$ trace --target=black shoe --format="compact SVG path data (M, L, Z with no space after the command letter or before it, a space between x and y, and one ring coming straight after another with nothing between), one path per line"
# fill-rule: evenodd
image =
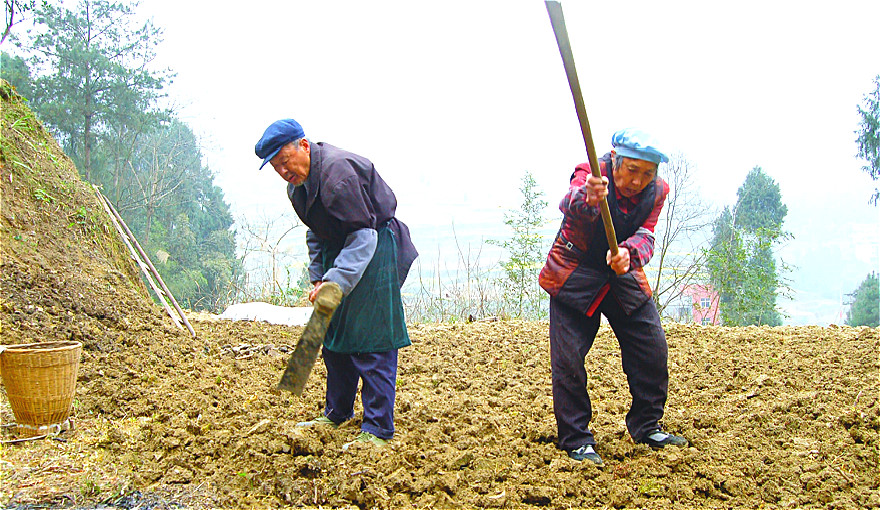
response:
M577 461L581 461L588 460L597 466L603 467L604 463L600 456L595 452L592 445L585 444L578 448L567 452L569 457Z
M647 434L641 442L646 444L653 448L662 448L668 445L683 447L688 446L688 441L683 437L670 434L659 429L655 429Z

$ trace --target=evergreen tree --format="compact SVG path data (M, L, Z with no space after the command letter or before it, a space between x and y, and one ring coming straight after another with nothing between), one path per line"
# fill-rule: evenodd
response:
M782 203L779 185L757 165L750 171L741 187L737 190L737 209L740 213L735 217L735 227L744 229L748 232L754 232L760 228L773 229L780 229L787 214L787 207Z
M35 10L35 22L40 28L28 43L32 53L31 68L42 72L35 80L32 107L55 135L88 182L99 183L102 179L91 174L108 168L94 168L92 151L100 141L118 142L119 125L135 126L144 124L143 116L152 117L157 124L164 112L156 107L156 102L170 77L168 71L150 71L147 66L155 57L155 48L161 41L161 31L153 26L151 22L137 23L131 7L123 3L111 3L106 0L80 0L77 12L47 4Z
M21 56L14 56L2 51L0 54L0 77L8 82L15 88L19 95L27 99L34 97L34 83L27 63Z
M865 279L854 293L850 295L853 299L849 310L847 316L846 324L852 326L863 326L876 327L880 326L880 287L878 287L878 276L872 272Z
M782 202L778 184L758 167L754 167L737 193L738 199L734 209L725 207L714 224L712 245L706 252L706 261L711 284L719 294L719 306L723 323L734 326L751 325L781 325L782 318L777 305L777 294L786 289L783 278L779 274L773 248L790 236L781 229L788 208Z
M862 169L869 173L873 180L880 178L880 74L874 80L875 88L873 92L865 96L863 106L859 105L858 110L861 117L859 128L857 132L858 156L869 163ZM880 192L876 187L871 199L876 206L880 198Z

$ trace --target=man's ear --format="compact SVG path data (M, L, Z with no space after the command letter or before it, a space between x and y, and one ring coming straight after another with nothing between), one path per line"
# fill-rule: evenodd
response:
M302 138L300 141L300 149L304 151L305 151L306 154L310 154L310 146L309 142L306 138Z

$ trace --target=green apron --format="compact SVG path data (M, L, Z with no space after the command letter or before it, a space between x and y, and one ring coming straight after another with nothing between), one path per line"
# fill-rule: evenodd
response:
M393 231L386 226L379 230L376 250L361 279L351 292L344 298L332 317L324 342L324 347L336 353L356 353L385 352L407 346L411 344L406 327L399 284L397 265L397 244ZM340 250L323 249L324 271L331 269Z

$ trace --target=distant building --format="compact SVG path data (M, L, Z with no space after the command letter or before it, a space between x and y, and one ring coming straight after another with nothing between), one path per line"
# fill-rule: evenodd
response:
M692 312L692 321L702 325L721 325L721 318L719 312L719 298L718 293L713 290L711 286L707 285L694 284L686 286L683 290L682 294L691 298Z

